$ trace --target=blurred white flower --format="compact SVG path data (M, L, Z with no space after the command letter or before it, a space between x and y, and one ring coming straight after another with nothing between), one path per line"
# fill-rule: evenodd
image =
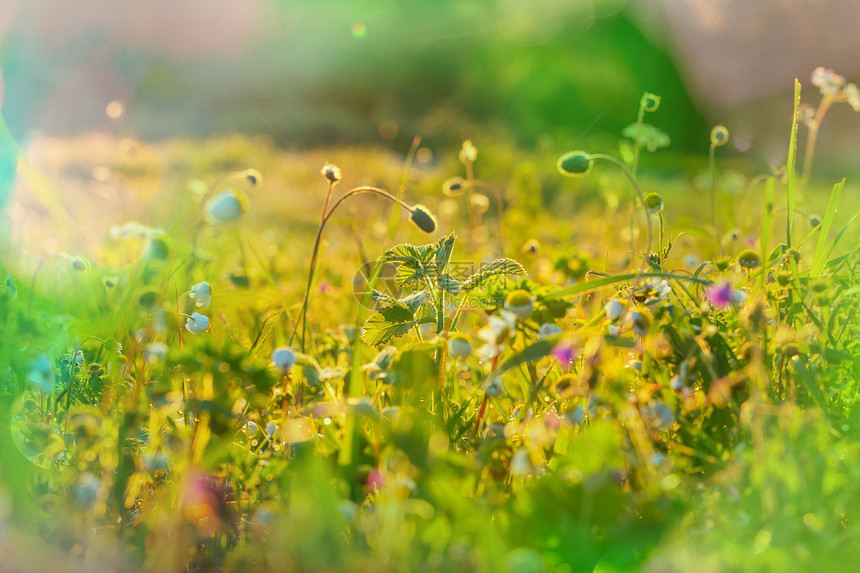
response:
M844 92L847 97L847 101L854 111L860 112L860 89L858 89L857 84L852 83L845 87Z
M144 352L144 358L146 362L151 364L165 360L168 352L168 347L165 343L159 342L152 342L146 345Z
M208 200L205 205L205 212L207 220L211 223L222 223L234 221L239 218L244 211L247 210L247 198L232 189L225 189Z
M296 362L296 357L293 351L289 347L283 346L275 349L271 355L271 359L275 366L277 368L286 374Z
M539 337L542 341L552 336L562 333L563 331L561 328L553 324L545 323L540 326L539 331Z
M211 287L209 283L205 281L196 284L191 287L191 296L195 301L196 308L207 308L211 301Z
M469 357L472 351L472 345L467 335L460 333L450 336L448 343L448 352L453 358L462 359Z
M823 95L835 95L842 91L845 84L845 78L831 70L819 66L812 72L811 79L812 84L819 88Z
M607 302L604 308L607 318L614 322L620 317L625 307L623 303L617 299L613 298Z
M190 317L187 317L185 325L186 329L193 334L200 334L204 333L208 330L210 323L210 319L206 316L196 312L193 312Z
M496 315L490 317L487 325L480 329L477 336L486 343L478 352L479 356L483 359L489 359L500 353L506 345L508 340L514 335L516 326L517 316L513 313L503 309Z

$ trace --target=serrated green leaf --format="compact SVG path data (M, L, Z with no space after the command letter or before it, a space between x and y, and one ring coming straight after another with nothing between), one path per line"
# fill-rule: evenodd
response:
M481 267L477 272L462 283L461 288L463 291L468 292L481 285L485 280L494 276L506 275L525 276L526 272L520 263L511 259L506 258L502 259L498 259Z
M414 314L423 303L427 296L427 290L422 290L397 301L404 305Z
M396 285L400 287L422 280L429 275L428 271L424 267L404 263L397 268L394 276Z
M438 242L438 246L435 255L436 272L437 276L441 277L446 269L453 251L453 248L456 237L453 233L450 236L444 237Z
M404 306L393 306L382 310L370 316L364 324L363 334L362 338L368 345L375 346L388 342L391 338L401 336L407 332L415 323L415 319L413 313Z

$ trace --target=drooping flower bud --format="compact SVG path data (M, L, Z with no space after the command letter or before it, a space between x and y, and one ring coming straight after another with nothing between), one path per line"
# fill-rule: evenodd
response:
M419 204L412 207L410 219L421 230L429 234L434 232L437 227L437 222L434 216L427 207Z
M559 157L556 165L559 172L563 175L569 177L577 177L587 175L590 171L593 165L593 160L587 152L578 150L566 153Z

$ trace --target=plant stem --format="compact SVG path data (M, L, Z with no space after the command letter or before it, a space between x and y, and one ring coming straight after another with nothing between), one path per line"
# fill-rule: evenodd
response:
M715 239L720 249L721 254L725 255L723 244L722 246L721 235L717 221L716 208L716 183L715 160L715 155L716 145L712 143L709 150L710 184L711 182L711 211L712 223L715 235Z
M829 95L825 95L816 111L813 123L809 128L809 135L804 155L803 169L801 179L801 183L804 187L808 180L811 170L818 133L824 117L833 101L833 97Z
M349 190L334 203L328 212L323 216L319 227L316 236L310 264L306 289L300 315L297 319L295 327L289 341L293 341L300 324L301 326L301 351L305 352L305 346L307 327L307 315L310 293L316 268L322 234L329 220L337 208L350 197L363 193L371 193L379 195L411 211L412 207L402 200L379 188L368 186L361 186Z
M647 259L651 249L653 231L650 216L644 200L644 196L634 174L630 170L623 162L612 156L604 154L590 154L591 159L602 160L612 163L621 169L632 185L637 194L645 214L647 227L647 240L645 254L638 269L636 283L638 283L647 263Z

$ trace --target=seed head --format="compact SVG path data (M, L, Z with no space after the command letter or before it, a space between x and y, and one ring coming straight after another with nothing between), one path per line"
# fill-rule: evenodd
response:
M740 266L745 269L753 269L761 266L761 259L758 253L757 253L751 249L745 249L738 254L737 259Z
M410 220L421 230L429 234L434 232L437 227L437 222L434 216L427 207L419 204L412 207Z
M583 151L571 151L558 158L556 166L559 172L563 175L569 177L577 177L587 175L590 171L593 164L593 160L587 152Z
M340 168L330 163L325 163L320 172L330 183L331 185L335 185L342 179L342 174Z
M726 127L721 125L716 125L711 131L710 138L710 142L712 146L717 147L724 145L728 142L729 138L729 132Z

